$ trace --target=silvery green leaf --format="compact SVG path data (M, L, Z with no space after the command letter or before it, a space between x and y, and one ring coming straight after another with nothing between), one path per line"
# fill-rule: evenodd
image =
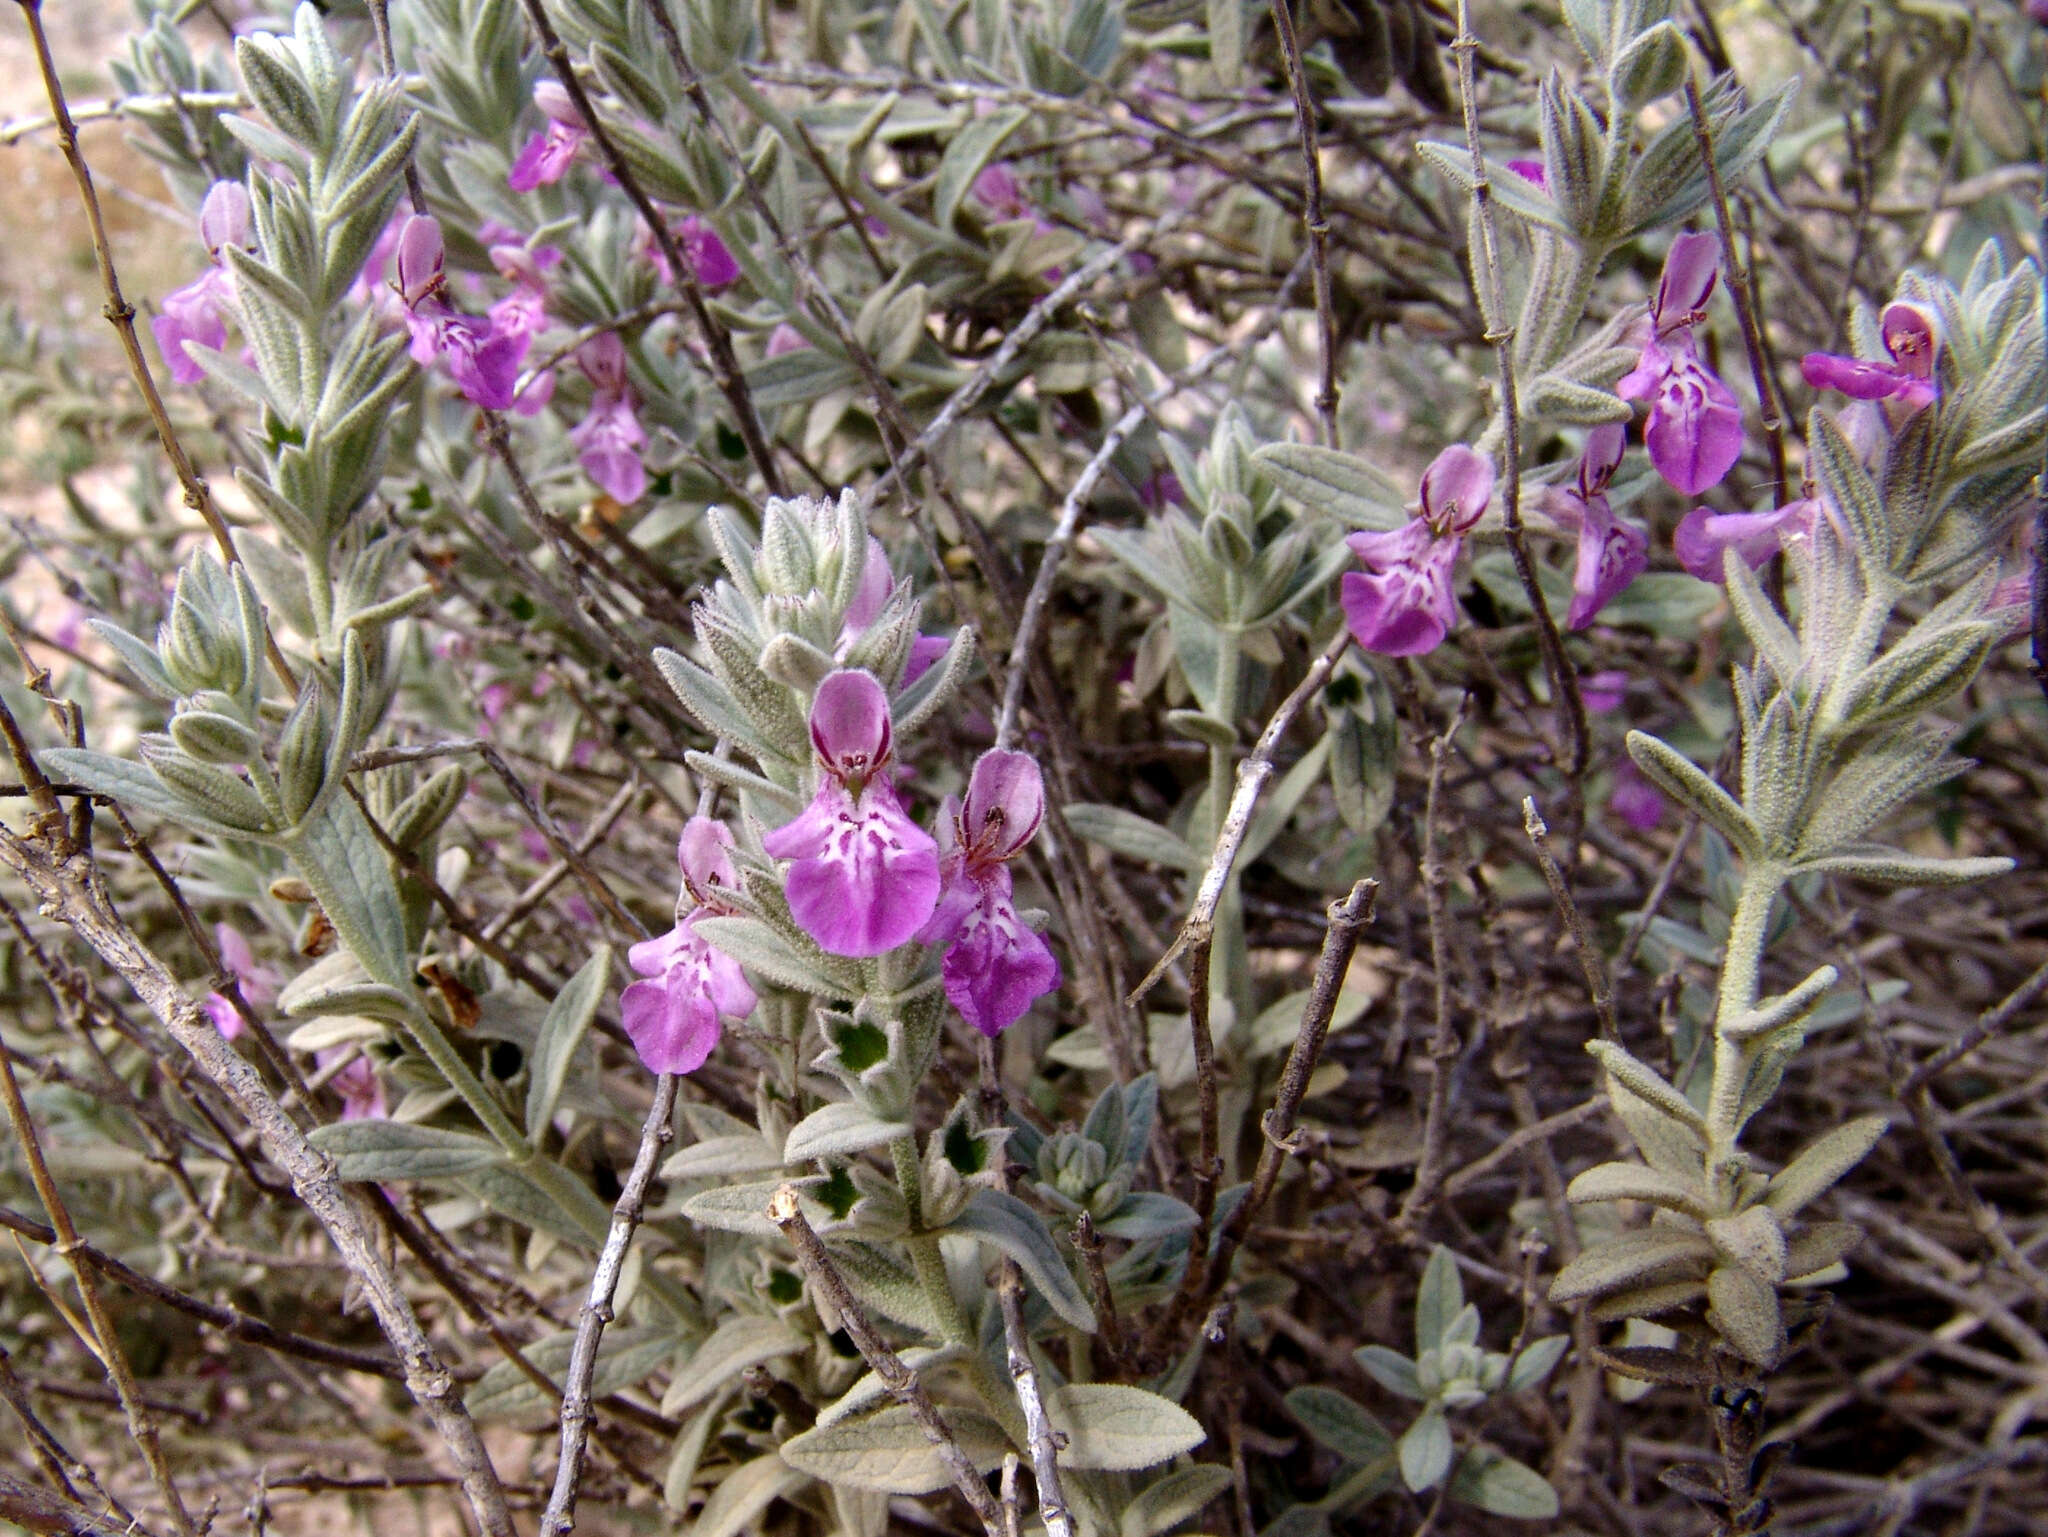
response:
M572 1063L606 992L612 958L610 946L600 945L594 954L560 990L543 1018L530 1058L525 1120L528 1139L536 1143L552 1119Z
M288 1018L365 1014L385 1020L405 1020L414 1005L409 994L372 979L352 953L345 949L337 949L285 984L278 997L278 1007Z
M950 1485L952 1476L908 1407L897 1403L866 1417L813 1428L781 1444L780 1456L791 1468L827 1483L905 1495L931 1494ZM979 1470L988 1471L1000 1464L1009 1445L997 1423L977 1411L942 1404L938 1413L964 1454ZM696 1530L702 1531L703 1519L700 1515Z
M1708 1278L1708 1322L1728 1345L1758 1367L1774 1367L1784 1351L1786 1341L1782 1312L1775 1287L1740 1266L1726 1265L1715 1268Z
M1163 723L1173 732L1208 745L1227 749L1235 746L1239 735L1235 726L1217 719L1198 710L1178 709L1166 712Z
M806 406L835 392L859 386L862 376L852 363L811 346L764 360L746 370L747 384L759 410L768 413L793 406Z
M2003 619L1959 624L1917 645L1901 644L1866 668L1851 685L1841 711L1848 729L1860 729L1910 717L1932 708L1969 685L1994 650L2011 632Z
M1263 1010L1249 1030L1249 1050L1252 1056L1270 1056L1289 1050L1298 1037L1311 990L1304 989L1285 996ZM1371 1003L1367 995L1348 989L1340 992L1327 1028L1333 1034L1348 1028L1362 1016Z
M1673 1273L1703 1269L1712 1257L1713 1249L1702 1234L1665 1228L1651 1228L1627 1232L1591 1246L1563 1268L1553 1282L1548 1296L1554 1302L1566 1302L1671 1278Z
M1698 1135L1705 1135L1706 1124L1698 1109L1664 1078L1616 1043L1598 1040L1587 1043L1585 1049L1597 1058L1611 1080L1652 1105L1668 1118Z
M1739 804L1694 763L1656 737L1640 731L1630 731L1625 741L1628 751L1646 778L1685 808L1696 813L1750 861L1760 857L1763 850L1762 836Z
M607 1329L600 1343L591 1389L594 1396L610 1395L633 1387L667 1362L680 1343L671 1329L651 1326ZM483 1374L464 1394L465 1407L479 1420L502 1420L552 1411L552 1404L514 1361L499 1361ZM575 1337L574 1330L561 1331L523 1346L522 1352L534 1367L559 1384L567 1372Z
M1384 1345L1369 1344L1354 1352L1354 1358L1367 1373L1386 1390L1400 1396L1421 1401L1429 1396L1421 1386L1417 1377L1416 1362Z
M1213 1464L1194 1464L1165 1473L1146 1487L1125 1507L1119 1519L1117 1537L1160 1537L1200 1514L1207 1505L1232 1484L1230 1468Z
M1239 851L1238 868L1245 868L1258 858L1282 831L1306 795L1323 777L1330 750L1328 735L1318 740L1267 793L1251 820Z
M751 642L711 619L708 613L700 613L696 634L710 654L712 669L763 740L778 744L786 757L797 743L807 742L807 725L788 687L765 674Z
M147 691L159 698L168 701L178 699L180 691L165 671L154 649L138 638L110 621L95 618L88 621L89 627L111 646Z
M241 778L220 768L195 761L159 738L160 746L146 739L140 750L148 769L181 807L176 820L208 830L225 830L231 837L267 833L271 815L258 794ZM104 773L95 766L87 772L99 773L103 782L95 784L75 763L69 776L109 792Z
M1017 1261L1025 1276L1064 1322L1089 1334L1097 1327L1093 1311L1038 1214L1011 1194L986 1188L975 1189L966 1208L949 1224L947 1231L977 1237Z
M1349 1463L1368 1463L1386 1455L1393 1447L1393 1439L1367 1411L1344 1394L1326 1388L1310 1386L1293 1389L1286 1396L1287 1407L1317 1441Z
M713 1395L749 1367L808 1350L810 1342L779 1318L741 1314L727 1317L678 1367L659 1407L664 1416L676 1417Z
M1460 1460L1447 1489L1451 1498L1501 1516L1520 1519L1543 1520L1557 1516L1560 1507L1556 1492L1539 1473L1520 1462L1481 1444L1471 1447Z
M1557 370L1549 370L1531 380L1522 399L1524 414L1532 419L1566 425L1591 426L1628 421L1633 408L1611 391L1578 381Z
M1247 0L1207 0L1206 13L1209 60L1221 86L1226 90L1236 90L1240 84L1244 68L1246 43L1250 20L1246 13Z
M1575 40L1590 61L1597 67L1604 67L1612 45L1613 0L1564 0L1562 8L1564 18Z
M1130 811L1110 804L1072 803L1063 809L1069 825L1078 836L1128 857L1188 872L1203 870L1208 861L1177 834Z
M963 199L997 150L1029 120L1029 113L1022 108L1010 107L997 110L987 116L970 118L951 138L942 154L933 185L934 222L943 230L951 230Z
M752 772L732 760L692 750L685 754L685 763L698 775L709 778L740 792L751 800L750 811L765 816L773 812L777 821L792 819L805 807L804 797L796 791Z
M1361 457L1318 446L1295 443L1269 443L1256 450L1251 459L1256 468L1284 494L1314 512L1325 513L1354 528L1377 531L1396 529L1409 520L1403 489L1376 466Z
M773 984L828 998L855 998L863 993L857 966L840 958L800 950L763 920L745 917L717 916L697 919L696 928L714 947Z
M2011 859L2002 857L1976 857L1946 858L1915 855L1884 848L1845 851L1801 863L1799 871L1829 873L1891 886L1944 886L1965 884L2006 874L2015 866Z
M1786 1260L1787 1284L1805 1282L1836 1265L1861 1242L1863 1235L1861 1228L1850 1222L1820 1222L1806 1225L1789 1241Z
M317 801L329 774L330 721L325 706L324 693L318 676L309 672L302 681L301 693L280 733L278 756L278 783L287 819L294 825L303 819Z
M977 644L975 630L963 625L954 635L945 654L929 667L917 680L900 691L891 703L897 732L906 737L913 735L946 703L965 682L976 655Z
M682 1204L681 1215L702 1226L754 1237L779 1237L779 1230L767 1214L769 1200L786 1182L796 1187L804 1215L815 1226L830 1222L829 1213L808 1192L823 1181L819 1177L786 1181L781 1179L718 1187L691 1196Z
M1704 1219L1707 1209L1704 1193L1700 1188L1697 1177L1690 1179L1643 1164L1612 1162L1589 1168L1572 1180L1566 1191L1566 1199L1576 1205L1621 1200L1642 1201Z
M308 1136L312 1143L335 1160L337 1176L346 1181L367 1182L440 1178L469 1173L505 1162L504 1150L493 1140L470 1134L379 1118L334 1122L314 1129Z
M1553 71L1538 89L1538 120L1549 195L1582 241L1597 238L1607 177L1605 135L1599 120L1588 104Z
M1619 104L1632 111L1677 90L1683 84L1690 61L1684 37L1668 19L1647 29L1621 51L1608 70L1610 84Z
M1427 1406L1401 1437L1398 1444L1399 1463L1403 1481L1412 1492L1419 1493L1433 1487L1444 1478L1450 1467L1453 1454L1452 1440L1443 1410L1435 1404Z
M832 1425L870 1409L892 1395L892 1391L878 1373L871 1371L865 1373L836 1400L819 1411L815 1423L821 1427ZM928 1374L969 1356L972 1352L966 1346L951 1342L935 1346L913 1346L899 1352L900 1360L928 1382Z
M1139 1387L1113 1384L1069 1384L1055 1388L1046 1401L1047 1412L1057 1430L1064 1433L1068 1443L1061 1453L1061 1464L1080 1470L1129 1471L1155 1466L1195 1449L1207 1439L1202 1426L1190 1413L1170 1400Z
M1731 1039L1747 1040L1766 1035L1804 1020L1815 1008L1839 975L1832 965L1822 965L1788 992L1763 1001L1725 1026L1721 1032Z
M218 766L239 765L259 756L260 746L255 732L239 719L224 713L200 709L186 709L174 714L167 724L168 733L180 749L193 759Z
M930 1296L918 1282L913 1272L893 1259L879 1247L862 1241L833 1241L830 1249L844 1279L865 1308L935 1341L945 1333Z
M344 945L357 957L371 978L409 997L414 970L401 901L387 858L353 799L339 795L328 798L324 805L290 834L285 847Z
M1772 1178L1763 1196L1764 1204L1780 1219L1790 1219L1828 1190L1861 1162L1887 1129L1890 1120L1882 1114L1858 1118L1812 1141Z
M693 1485L712 1431L724 1422L726 1404L724 1399L714 1399L689 1417L684 1427L675 1438L663 1480L663 1500L669 1509L679 1514L687 1510ZM779 1468L786 1468L777 1458L760 1459Z
M1610 1322L1639 1318L1648 1319L1698 1302L1705 1296L1706 1288L1704 1278L1689 1278L1676 1281L1649 1283L1601 1295L1588 1309L1589 1316L1597 1322Z
M468 789L468 774L460 765L450 764L437 771L402 801L392 812L387 830L394 844L401 849L416 852L440 829L459 806Z
M1725 590L1733 613L1756 650L1782 688L1790 690L1800 670L1801 654L1797 637L1772 606L1753 570L1732 545L1724 553Z
M730 691L710 672L682 655L666 648L657 648L653 654L654 664L682 704L712 734L729 740L758 756L768 752L780 757L779 749L772 746L732 698Z
M779 1150L770 1146L758 1132L749 1132L704 1138L675 1153L661 1165L660 1174L664 1180L682 1180L761 1172L783 1168L785 1162Z
M1485 163L1485 174L1494 204L1535 228L1547 230L1573 243L1580 237L1567 216L1550 196L1531 182L1489 158ZM1462 190L1471 193L1478 182L1471 153L1464 147L1424 140L1415 146L1417 153Z
M1200 1220L1194 1209L1175 1197L1160 1192L1140 1191L1127 1195L1110 1216L1097 1222L1096 1229L1102 1235L1131 1242L1143 1242L1193 1230Z
M792 1127L783 1146L784 1162L794 1165L825 1157L844 1157L912 1134L912 1127L899 1122L880 1119L859 1103L845 1101L828 1103Z
M2044 434L2048 434L2048 408L2037 407L2015 420L1967 440L1955 452L1950 462L1950 473L1959 480L1988 473L2017 464L2037 462L2041 458Z
M505 1165L485 1168L460 1176L455 1183L492 1211L533 1232L545 1233L565 1243L595 1250L603 1236L601 1231L594 1240L591 1232L563 1207L563 1203L520 1168Z
M1518 1391L1542 1381L1570 1347L1570 1338L1565 1335L1551 1335L1532 1342L1517 1354L1506 1380L1507 1391Z
M236 62L251 99L278 128L302 147L317 148L323 144L327 125L320 105L299 72L287 46L271 36L259 35L238 37L235 47Z
M761 672L769 678L790 688L808 693L815 690L817 686L838 665L834 658L799 635L786 633L775 636L763 649L758 662Z
M1707 202L1712 190L1693 137L1693 124L1682 114L1640 158L1629 180L1621 228L1613 238L1619 243L1654 228L1677 223ZM1760 159L1775 137L1800 85L1796 75L1763 101L1713 126L1714 157L1724 185L1732 185ZM1682 133L1684 138L1675 155L1669 152L1652 166L1652 155L1665 136Z
M1853 544L1875 568L1889 566L1893 547L1892 519L1877 486L1854 449L1829 416L1818 408L1809 413L1808 428L1814 471L1827 505L1842 516Z
M771 1452L735 1467L720 1480L690 1526L692 1537L733 1537L754 1527L762 1513L776 1500L803 1487L811 1475Z
M1785 1279L1786 1239L1775 1214L1766 1206L1753 1206L1735 1215L1711 1219L1703 1224L1709 1240L1726 1263L1738 1265L1767 1284L1774 1284Z
M1422 1277L1414 1310L1415 1338L1418 1353L1440 1347L1465 1304L1455 1257L1448 1247L1440 1244L1433 1247Z

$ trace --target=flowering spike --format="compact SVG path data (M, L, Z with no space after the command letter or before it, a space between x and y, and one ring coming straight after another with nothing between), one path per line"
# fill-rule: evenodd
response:
M870 673L841 669L823 679L811 704L810 731L819 766L819 783L811 803L795 820L769 833L762 846L774 858L792 860L785 889L792 918L827 952L852 957L879 955L907 941L924 926L938 900L941 885L937 843L905 815L883 770L890 757L892 729L886 694Z

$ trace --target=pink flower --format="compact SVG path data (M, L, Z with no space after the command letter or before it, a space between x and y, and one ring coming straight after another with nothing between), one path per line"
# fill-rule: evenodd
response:
M441 357L464 396L483 409L501 411L514 406L519 366L530 346L531 332L523 329L503 330L493 323L460 313L447 302L442 239L437 221L430 216L413 215L403 223L396 244L397 290L405 306L413 360L424 367Z
M245 937L225 922L216 925L215 937L222 969L237 982L243 998L252 1011L266 1009L276 1002L283 980L276 968L257 962ZM232 1041L243 1032L243 1018L231 1000L220 992L210 992L200 1007L223 1038Z
M1587 710L1597 713L1605 713L1619 708L1624 701L1630 676L1626 671L1610 669L1587 675L1580 680L1581 698Z
M1619 381L1615 391L1624 399L1651 402L1644 438L1653 465L1668 483L1687 495L1697 495L1723 479L1742 452L1743 430L1740 406L1726 384L1700 360L1692 329L1703 315L1718 277L1719 251L1713 236L1694 233L1678 235L1671 246L1648 318L1648 329L1635 369Z
M1666 806L1665 798L1640 772L1632 761L1624 760L1616 767L1607 807L1626 824L1638 831L1648 831L1655 828L1661 820Z
M222 254L227 247L247 245L250 233L251 209L247 191L240 182L214 181L202 203L198 221L199 233L210 254L210 265L191 283L165 296L151 324L154 337L176 383L195 384L204 378L204 369L185 346L189 342L217 351L225 346L227 314L234 301L234 285Z
M786 322L776 324L768 337L764 355L771 358L807 348L811 345L794 326Z
M1693 509L1680 523L1674 535L1674 550L1684 570L1698 579L1719 584L1724 581L1724 551L1733 547L1753 570L1761 565L1780 549L1785 538L1811 529L1821 510L1819 502L1802 497L1767 513L1717 513L1704 506Z
M1626 435L1618 423L1594 428L1589 434L1574 488L1548 488L1543 497L1543 508L1555 521L1578 532L1578 555L1574 577L1574 598L1567 617L1568 627L1575 630L1588 626L1601 609L1648 567L1647 537L1639 527L1616 518L1605 491L1622 457Z
M923 943L948 946L942 970L945 993L964 1018L985 1036L994 1037L1026 1013L1036 998L1060 986L1062 971L1046 940L1022 921L1012 902L1012 879L1007 864L1029 844L1043 819L1044 795L1039 767L1029 754L995 749L982 755L972 771L964 809L947 800L940 817L943 892L932 916L917 937Z
M1881 336L1891 360L1883 363L1826 353L1809 353L1802 359L1802 374L1810 387L1836 390L1858 400L1898 399L1909 410L1917 410L1937 398L1939 390L1935 374L1940 338L1936 316L1918 304L1901 301L1887 305L1880 319Z
M1368 569L1344 575L1339 596L1354 636L1365 650L1396 656L1424 654L1440 645L1457 617L1451 577L1465 534L1481 519L1490 501L1494 478L1492 463L1464 445L1454 445L1441 452L1422 477L1420 514L1393 532L1352 534L1346 543Z
M1033 216L1034 211L1012 172L1002 164L990 164L979 173L972 187L972 196L1000 220L1012 220Z
M737 283L742 275L739 265L717 232L697 215L691 214L672 227L672 233L697 285L708 292L716 292ZM659 243L650 241L649 258L665 281L675 282L674 274ZM648 233L643 223L641 230L643 237Z
M731 910L717 896L718 888L736 888L738 877L728 852L734 840L728 827L709 818L696 815L687 822L677 846L684 894L694 904L668 934L634 945L629 952L629 964L644 980L628 985L621 997L621 1021L643 1062L652 1072L686 1074L700 1068L721 1037L721 1017L745 1018L759 1001L738 963L712 947L696 928L699 919Z
M590 134L566 89L555 81L541 81L534 88L534 103L548 119L547 127L528 141L514 162L507 177L509 187L516 192L530 192L543 185L553 184L563 177Z
M818 764L818 785L810 805L794 820L768 834L762 847L774 858L792 860L785 889L792 918L827 952L852 958L879 955L903 943L924 927L937 901L941 884L936 842L903 813L885 772L892 754L892 727L887 698L879 682L865 671L840 669L820 683L810 710L810 733Z
M344 1121L371 1118L384 1118L388 1111L383 1087L376 1073L374 1061L366 1051L360 1053L328 1081L328 1085L342 1100L342 1117ZM348 1047L336 1047L314 1053L316 1065L324 1070Z
M648 478L639 453L647 438L637 416L637 404L628 379L624 347L616 332L603 332L584 344L578 351L578 362L595 388L590 407L583 421L569 433L580 463L593 482L615 500L629 505L646 493Z

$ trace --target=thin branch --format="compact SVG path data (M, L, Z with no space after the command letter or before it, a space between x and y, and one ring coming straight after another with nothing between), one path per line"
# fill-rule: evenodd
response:
M1694 75L1689 69L1685 85L1686 102L1708 178L1730 296L1737 311L1771 460L1774 496L1783 501L1787 476L1783 417L1768 363L1767 344L1751 302L1749 277L1739 256L1726 192L1715 157L1712 133Z
M966 1455L915 1372L877 1334L817 1234L802 1213L795 1188L785 1183L772 1196L766 1213L791 1244L802 1270L837 1314L863 1358L900 1403L908 1407L926 1437L948 1469L952 1481L981 1522L988 1537L1004 1537L1004 1516L982 1477Z
M1222 1229L1207 1286L1208 1296L1217 1294L1229 1273L1230 1261L1271 1196L1286 1156L1300 1150L1294 1139L1294 1122L1316 1067L1355 951L1365 927L1373 921L1378 882L1369 878L1356 881L1348 895L1327 908L1328 925L1299 1030L1284 1067L1273 1107L1260 1119L1264 1144L1249 1189Z
M1040 1517L1048 1537L1073 1537L1074 1525L1066 1506L1058 1470L1057 1451L1061 1439L1052 1426L1045 1407L1022 1316L1023 1281L1016 1260L1004 1258L998 1285L998 1297L1004 1324L1007 1367L1014 1383L1025 1422L1028 1451L1038 1492Z
M639 212L669 268L670 281L680 295L704 347L706 368L734 415L736 428L771 496L786 496L788 487L767 436L725 326L710 312L687 256L599 116L565 46L546 13L544 0L522 0L524 11L549 64L597 146L608 170Z
M673 1137L673 1117L679 1078L671 1073L658 1077L654 1101L643 1126L635 1159L613 1211L610 1229L594 1269L587 1299L579 1315L577 1329L563 1386L560 1413L561 1442L554 1486L539 1528L540 1537L560 1537L574 1526L574 1512L591 1421L591 1393L603 1329L614 1316L613 1305L622 1268L645 1207L645 1199L661 1150Z
M1523 797L1524 828L1531 841L1546 882L1570 936L1574 951L1585 976L1604 1040L1613 1041L1620 1039L1607 970L1596 950L1566 876L1548 847L1549 830L1539 813L1533 796Z
M1498 240L1480 133L1473 55L1480 45L1470 26L1470 0L1457 0L1458 34L1450 44L1456 60L1468 147L1473 169L1472 195L1479 245L1473 278L1487 328L1485 340L1495 348L1500 385L1504 434L1503 531L1519 581L1534 616L1539 649L1556 699L1563 713L1570 794L1576 799L1588 763L1589 736L1583 699L1527 548L1521 516L1519 405L1514 360L1514 327L1500 324L1506 312Z
M1293 97L1305 186L1302 222L1310 240L1320 357L1320 381L1316 405L1326 446L1340 447L1338 425L1337 344L1328 253L1330 226L1323 207L1323 189L1314 105L1309 92L1290 0L1271 0L1270 8ZM1434 47L1433 39L1422 46Z
M1462 695L1444 732L1430 743L1430 772L1424 812L1421 871L1428 921L1434 994L1434 1025L1428 1048L1432 1077L1423 1120L1422 1143L1415 1178L1396 1219L1400 1227L1411 1232L1440 1193L1446 1170L1452 1066L1461 1049L1450 998L1448 917L1445 904L1446 876L1439 847L1443 768L1451 740L1461 725L1468 698Z

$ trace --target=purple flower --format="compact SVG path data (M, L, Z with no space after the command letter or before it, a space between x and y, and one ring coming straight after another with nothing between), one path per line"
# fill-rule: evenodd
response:
M1858 400L1899 399L1908 410L1916 410L1932 402L1939 394L1935 371L1940 339L1935 315L1917 304L1901 301L1887 305L1880 318L1880 333L1891 360L1878 362L1826 353L1808 353L1802 360L1802 373L1810 388L1836 390Z
M360 1052L328 1081L328 1085L342 1100L342 1117L344 1121L371 1118L384 1118L388 1111L383 1087L376 1073L374 1062L367 1052ZM316 1065L324 1070L348 1047L336 1047L314 1053Z
M905 664L902 682L906 688L913 683L948 653L952 644L951 638L943 635L920 634L913 641Z
M621 1021L644 1064L654 1073L688 1074L702 1065L721 1037L721 1015L740 1019L753 1012L758 1000L738 963L712 947L696 928L699 919L729 910L716 895L719 888L736 888L739 879L728 853L734 838L725 824L697 815L687 822L677 847L684 892L694 904L668 934L634 945L629 952L629 964L644 980L628 985L621 997Z
M242 183L223 180L212 183L202 203L198 221L199 235L209 251L210 264L193 282L164 296L158 314L152 318L152 332L176 383L195 384L206 376L197 358L187 351L187 342L218 351L225 346L227 311L234 301L234 287L223 253L227 247L245 245L249 238L251 215L249 195Z
M1723 552L1733 547L1752 569L1759 567L1781 548L1785 537L1809 530L1821 511L1819 502L1802 497L1767 513L1716 513L1704 506L1693 509L1680 523L1674 535L1674 550L1684 570L1700 580L1721 584L1725 576Z
M1465 445L1452 445L1439 454L1422 477L1420 514L1393 532L1352 534L1346 542L1367 570L1344 574L1339 595L1353 634L1364 649L1392 656L1421 655L1440 645L1457 616L1450 578L1466 532L1480 520L1490 500L1494 479L1493 464Z
M615 332L604 332L582 345L577 360L595 387L590 407L583 421L569 433L580 463L593 482L615 500L628 505L646 493L648 478L639 453L647 437L637 417L637 404L627 377L624 346Z
M990 164L980 172L972 186L974 198L999 219L1010 220L1032 217L1034 212L1013 173L1002 164Z
M827 676L819 686L810 710L810 733L819 768L817 789L809 806L794 820L768 834L762 846L774 858L792 860L785 891L792 917L826 952L851 957L877 956L907 941L923 927L937 903L941 883L936 842L905 815L884 772L891 758L893 729L886 695L879 682L865 671L841 669Z
M222 969L238 984L243 999L252 1010L261 1010L275 1004L283 981L275 968L257 962L245 937L225 922L216 925L215 937ZM243 1032L243 1018L231 1000L220 992L210 992L200 1007L224 1039L235 1040Z
M950 797L940 813L943 892L929 921L917 936L923 943L948 946L942 970L945 993L962 1016L985 1036L994 1037L1026 1013L1035 999L1061 985L1061 967L1044 938L1021 920L1012 901L1013 884L1007 863L1028 845L1042 821L1045 802L1040 768L1030 755L996 748L982 755L972 771L964 808L956 808Z
M716 292L737 283L742 275L739 265L717 232L697 215L691 214L672 227L672 233L697 285L708 292ZM675 276L660 245L650 240L649 258L664 280L674 282ZM648 233L643 224L642 235Z
M1543 161L1527 159L1511 159L1505 162L1507 169L1541 189L1548 191L1547 171Z
M1581 696L1587 710L1597 713L1605 713L1619 708L1624 701L1630 676L1626 671L1610 669L1586 675L1580 680Z
M590 134L567 91L556 81L544 81L535 85L533 101L549 120L545 129L527 142L513 164L507 178L509 187L516 192L529 192L561 180Z
M530 346L531 332L523 329L503 330L493 323L460 313L447 302L442 239L437 221L430 216L416 215L407 218L396 241L397 290L405 306L413 359L423 367L441 357L464 396L483 409L502 411L514 406L519 366Z
M1625 433L1619 423L1595 427L1588 435L1574 488L1553 487L1544 492L1543 508L1556 522L1578 532L1578 554L1574 577L1574 597L1567 617L1568 627L1575 630L1588 626L1601 609L1648 567L1647 538L1641 528L1617 518L1605 493L1624 451Z
M1632 761L1625 760L1616 767L1607 807L1626 824L1638 831L1653 830L1661 820L1666 807L1665 797L1640 773Z
M776 325L767 339L765 355L771 358L807 348L811 345L799 330L786 321Z
M1622 399L1650 401L1644 439L1653 465L1668 483L1687 495L1697 495L1722 480L1741 454L1743 435L1741 410L1729 387L1699 359L1693 328L1703 315L1718 277L1719 252L1714 237L1698 233L1678 235L1669 251L1657 293L1649 309L1648 330L1635 368L1615 385Z

